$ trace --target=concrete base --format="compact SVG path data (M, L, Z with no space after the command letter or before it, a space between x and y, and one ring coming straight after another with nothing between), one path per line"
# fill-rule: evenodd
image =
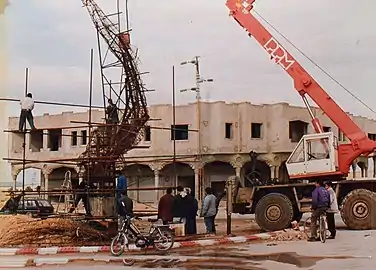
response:
M116 216L115 199L116 198L110 197L92 197L94 198L90 198L90 202L91 210L93 216Z

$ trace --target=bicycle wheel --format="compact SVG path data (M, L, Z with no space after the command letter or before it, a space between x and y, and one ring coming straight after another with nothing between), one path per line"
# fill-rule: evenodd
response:
M123 254L125 250L125 249L128 245L128 240L125 234L123 233L119 233L112 239L110 247L110 251L113 256L119 256Z
M323 215L321 215L319 221L319 232L320 240L323 244L324 243L326 242L327 232L325 219Z
M133 259L123 259L123 263L124 265L130 267L128 266L133 266L135 262L135 260Z
M310 228L311 222L311 217L308 217L304 223L304 233L308 239L309 238L311 237L311 226Z
M154 241L153 246L156 251L162 251L164 252L169 250L173 247L174 243L174 235L171 230L159 230L154 233Z

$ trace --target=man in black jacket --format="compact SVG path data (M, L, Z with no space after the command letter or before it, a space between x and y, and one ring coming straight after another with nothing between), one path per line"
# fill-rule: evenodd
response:
M121 196L118 201L118 214L123 217L132 217L133 215L133 202L127 195L127 193L124 189L121 193Z
M117 209L119 217L118 222L118 223L119 229L125 221L129 222L130 218L133 217L133 201L127 196L127 192L128 191L124 190L121 192L121 196L117 201ZM128 222L127 227L129 224Z
M186 197L187 195L182 186L178 186L177 189L177 193L175 197L172 209L173 217L173 223L184 223L186 222L187 212L188 212L187 205L187 199Z
M187 235L192 235L197 234L197 225L196 220L198 209L198 202L196 198L192 195L192 192L190 188L185 188L185 192L187 193L186 199L187 203L187 210L186 223L185 230Z
M90 188L85 179L83 179L77 188L77 193L79 194L76 194L74 204L70 209L69 213L73 213L80 201L82 200L85 210L87 216L92 216L91 211L91 209L89 201L88 189Z

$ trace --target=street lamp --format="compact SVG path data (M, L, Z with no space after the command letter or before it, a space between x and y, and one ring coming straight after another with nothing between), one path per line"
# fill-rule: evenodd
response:
M195 67L195 79L196 87L181 89L180 92L186 92L191 91L196 92L197 109L196 114L197 112L197 119L198 139L197 154L197 158L200 164L198 172L198 181L196 181L196 188L197 199L200 200L202 199L203 187L203 181L202 154L201 147L202 149L201 136L201 109L200 102L201 98L200 91L200 84L208 82L212 82L215 80L211 78L204 79L206 78L201 78L200 71L199 60L199 56L196 56L193 60L181 62L180 65L193 64Z
M191 88L181 89L180 92L184 92L191 91L197 92L199 89L200 88L195 87Z
M199 83L210 82L214 82L214 79L199 79L197 82Z
M181 65L192 64L196 64L196 60L192 60L190 61L184 61L179 64Z

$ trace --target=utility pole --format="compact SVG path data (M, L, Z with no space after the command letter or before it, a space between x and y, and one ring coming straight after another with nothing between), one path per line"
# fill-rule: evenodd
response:
M191 91L196 92L196 111L197 123L198 137L197 141L198 145L197 146L197 160L199 164L198 171L198 178L195 184L195 189L197 199L201 201L203 198L203 181L204 177L202 157L202 153L201 120L201 99L200 84L208 82L213 82L213 79L205 79L201 77L200 70L200 65L199 56L195 56L193 60L181 62L181 65L192 64L195 66L195 82L196 86L192 88L179 90L183 92Z

